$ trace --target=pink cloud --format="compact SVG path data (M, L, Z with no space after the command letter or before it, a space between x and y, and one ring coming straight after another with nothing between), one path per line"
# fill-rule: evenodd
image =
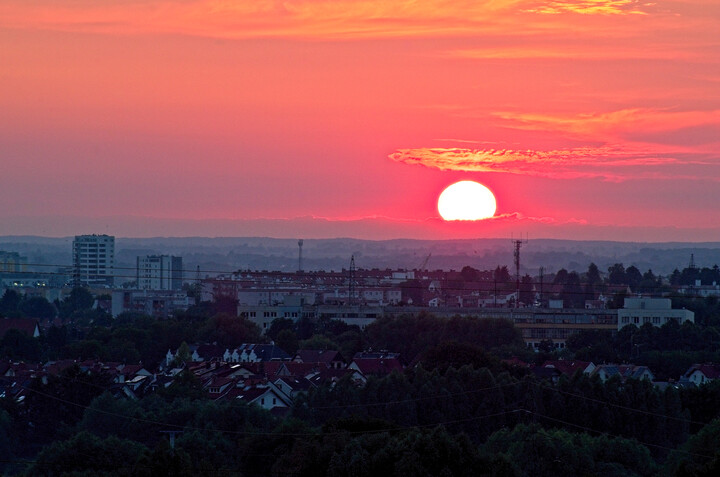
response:
M659 133L700 126L712 126L720 132L720 110L699 110L677 111L666 109L630 108L610 112L573 114L543 114L519 112L495 112L490 115L499 119L506 125L515 129L561 133L575 138L608 141L626 137L639 131Z
M500 32L514 36L527 34L531 30L545 33L549 29L568 29L542 17L554 17L556 13L579 14L586 16L623 15L642 13L647 5L631 0L577 0L568 2L527 0L428 0L421 2L410 0L381 1L373 0L259 0L255 1L199 0L178 1L156 0L128 2L80 0L72 2L9 0L0 5L0 25L4 27L129 34L167 33L227 38L285 37L324 38L354 38L414 36L456 36L460 35L483 36ZM518 18L523 18L523 29L518 29Z
M537 5L528 9L528 11L545 14L553 14L572 13L588 15L596 14L609 15L645 14L649 7L652 7L654 4L643 2L636 0L572 0L568 1L555 1L537 2Z
M590 146L569 149L541 150L430 148L402 149L390 154L389 158L394 161L406 164L415 164L447 171L490 172L517 174L558 179L599 178L610 181L622 181L630 179L640 179L715 178L719 179L720 166L710 158L693 156L687 157L675 156L666 152L655 152L639 149L633 149L623 146ZM692 170L689 166L696 166Z

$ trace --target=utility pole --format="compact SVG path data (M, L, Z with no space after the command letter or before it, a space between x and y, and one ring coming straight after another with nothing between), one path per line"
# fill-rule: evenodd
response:
M525 240L521 239L511 239L514 249L514 262L516 269L516 295L515 308L519 308L520 294L520 250L523 245L528 243L527 237Z
M543 307L543 289L544 271L544 267L541 266L539 269L539 275L540 295L540 306Z
M494 299L494 303L493 307L497 309L497 267L496 269L493 273L494 283L494 296L493 294Z

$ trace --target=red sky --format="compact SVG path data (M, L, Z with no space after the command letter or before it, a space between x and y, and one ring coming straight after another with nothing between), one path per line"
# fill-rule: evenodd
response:
M532 237L650 241L720 239L720 3L713 0L639 2L628 0L537 1L513 0L287 0L283 1L163 0L4 0L0 5L0 154L2 173L0 234L68 235L94 232L128 236L185 235L266 235L282 237L438 238L501 237L527 232ZM467 224L440 222L435 201L445 186L463 178L485 183L497 195L498 218Z

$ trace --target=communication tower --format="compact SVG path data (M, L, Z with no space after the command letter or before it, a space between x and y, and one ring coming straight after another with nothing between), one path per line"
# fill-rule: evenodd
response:
M298 272L302 272L303 270L302 255L302 251L303 243L304 243L303 239L299 239L298 242L299 251L298 260Z
M524 239L511 239L514 249L514 262L516 270L516 293L515 308L519 308L520 294L520 250L523 245L528 243L528 238Z
M351 306L355 304L355 273L356 269L355 268L354 255L352 255L351 258L349 272L349 299L348 301Z

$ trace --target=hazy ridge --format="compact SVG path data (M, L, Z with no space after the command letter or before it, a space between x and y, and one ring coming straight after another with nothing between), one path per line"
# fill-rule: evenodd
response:
M345 238L329 239L305 239L303 247L303 269L308 270L340 270L349 266L351 256L355 257L356 266L360 268L391 268L410 269L419 268L427 260L427 269L460 269L467 265L482 269L493 268L498 265L512 265L513 261L511 239L416 240L412 239L368 240ZM690 243L677 242L655 243L534 239L524 244L521 249L522 269L533 274L542 266L548 273L562 269L584 271L590 262L594 262L603 270L614 263L637 266L642 272L650 268L657 274L669 274L673 269L687 267L692 253L698 267L711 267L720 262L720 242ZM116 260L118 268L134 268L136 256L150 254L171 254L183 256L186 270L194 273L198 266L202 272L225 272L241 269L294 271L298 266L298 239L286 239L255 237L229 237L215 238L193 237L157 237L153 238L116 238ZM70 266L72 237L55 238L35 236L0 236L0 250L18 252L27 257L30 270L47 270L47 265Z

